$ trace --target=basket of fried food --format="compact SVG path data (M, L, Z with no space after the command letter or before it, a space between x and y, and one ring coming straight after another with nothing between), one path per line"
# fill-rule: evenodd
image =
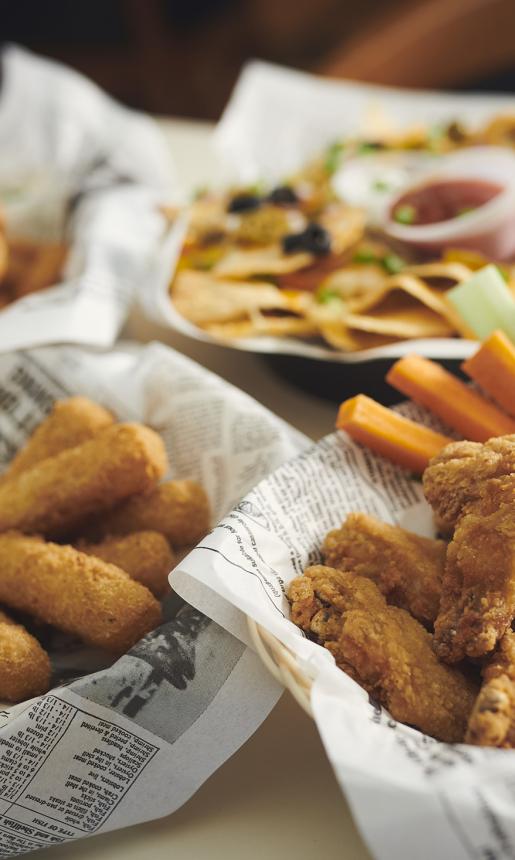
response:
M51 687L51 661L41 643L49 627L117 658L162 622L160 600L168 589L168 575L174 566L176 548L195 543L209 528L209 507L205 491L192 480L161 481L169 467L163 439L151 428L139 423L120 423L102 406L83 396L58 401L0 477L0 702L18 702L46 692Z
M483 389L472 388L437 364L414 356L399 360L389 373L389 381L439 418L452 431L469 437L461 441L365 399L364 403L345 402L339 411L338 426L356 441L422 477L423 493L433 512L436 537L424 537L362 511L350 512L338 528L329 530L320 547L321 564L311 564L286 587L292 621L310 639L331 652L338 667L362 686L393 718L441 741L510 749L515 748L515 632L512 627L515 616L515 420L512 394L515 389L515 348L501 332L495 332L463 367ZM311 681L292 653L269 632L249 620L251 637L265 664L309 714Z

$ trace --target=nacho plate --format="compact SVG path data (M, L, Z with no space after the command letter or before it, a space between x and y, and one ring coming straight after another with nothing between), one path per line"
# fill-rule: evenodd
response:
M327 297L323 291L357 264L353 256L379 240L354 206L329 197L320 176L331 160L336 164L342 146L327 146L332 141L350 141L353 151L362 146L372 151L383 146L432 157L461 146L458 139L466 127L466 143L506 145L514 119L498 115L508 110L509 100L502 97L458 96L447 94L417 94L342 82L331 82L257 63L248 67L215 133L215 143L226 166L226 191L200 201L211 235L200 256L199 269L212 276L215 290L218 279L261 285L264 303L246 314L236 313L233 318L204 320L200 326L187 307L195 300L182 292L179 306L174 305L174 285L171 289L172 303L164 301L170 284L161 284L159 300L145 302L154 306L154 316L196 338L256 352L292 354L339 362L350 362L401 355L412 349L433 357L460 358L469 355L474 345L460 336L459 322L445 301L445 290L466 278L475 267L460 258L430 261L443 270L432 272L417 259L404 259L400 268L389 272L383 258L399 255L398 249L388 244L379 260L373 287L368 289L367 261L358 260L366 287L363 307L349 306L341 313L326 313ZM409 340L404 336L405 326L356 320L356 315L375 318L386 294L395 288L412 296L403 309L410 315ZM313 223L324 227L331 236L331 251L325 256L311 253L309 248L284 249L284 237L297 235ZM179 272L199 264L199 247L184 251L169 236L168 251L172 266L179 261ZM261 207L245 211L229 205L241 193L261 197ZM303 201L299 207L269 195L282 189L285 179ZM351 225L340 243L336 239L335 220ZM264 287L269 283L284 293L274 309L270 291ZM403 285L388 279L406 275ZM427 309L443 317L438 325ZM298 109L303 98L307 107Z

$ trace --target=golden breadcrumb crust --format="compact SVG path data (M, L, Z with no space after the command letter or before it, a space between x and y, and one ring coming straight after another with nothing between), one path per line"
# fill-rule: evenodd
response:
M23 611L66 632L76 635L85 642L119 654L127 650L145 634L159 625L161 618L160 604L145 587L131 579L124 571L95 557L87 555L71 547L48 543L37 537L30 537L14 532L0 534L0 601L6 605Z
M50 662L48 656L37 640L21 625L17 624L4 613L0 611L0 701L9 702L19 702L44 693L49 689L51 672Z
M445 561L446 545L443 541L421 537L396 526L383 523L363 513L351 513L341 527L328 533L322 547L324 562L330 567L350 571L373 580L389 602L407 610L416 618L427 626L432 626L438 612Z
M87 441L100 431L113 423L114 418L106 409L85 397L77 396L64 400L56 401L48 417L39 424L25 445L16 455L3 475L1 479L13 477L45 459Z
M446 742L461 742L477 691L476 686L458 670L441 664L433 651L431 634L403 609L388 605L374 582L352 573L318 565L307 569L302 577L293 580L289 588L292 620L332 653L337 664L386 707L395 719L414 726L426 733Z
M77 548L84 553L97 557L122 569L133 579L144 585L157 597L162 597L169 587L168 576L175 564L175 557L166 538L160 533L153 531L139 531L125 536L111 536L98 543L78 542Z
M197 543L209 531L210 510L207 496L203 488L193 480L173 480L153 488L150 492L130 498L101 518L100 526L105 534L125 534L140 530L150 530L157 531L165 535L174 548Z
M26 532L40 533L50 536L58 535L78 525L87 515L108 509L128 496L150 489L163 475L167 468L166 452L161 438L149 428L136 424L114 424L96 434L94 438L42 461L17 476L0 483L0 531L15 529Z

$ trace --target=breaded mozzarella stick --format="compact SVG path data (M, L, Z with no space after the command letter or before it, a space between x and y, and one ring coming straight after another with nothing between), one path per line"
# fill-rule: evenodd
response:
M0 534L0 601L11 607L24 611L47 623L78 637L87 643L117 653L123 653L148 632L158 626L161 620L160 605L148 590L115 566L70 547L49 543L37 537L28 537L15 532Z
M177 480L161 484L143 495L131 497L108 513L98 524L104 534L125 534L139 530L150 530L157 531L165 535L174 547L184 546L197 543L209 529L210 512L208 498L202 487L192 480Z
M75 526L88 515L108 509L129 496L150 489L167 470L167 458L162 440L153 430L138 424L114 424L96 435L93 439L44 460L17 476L0 484L0 531L11 529L48 535L58 535Z
M166 538L162 534L152 531L140 531L124 536L107 537L99 543L94 544L81 541L77 543L77 548L81 551L115 565L126 572L133 579L147 587L154 595L161 597L168 589L168 576L175 564L175 557Z
M36 639L21 625L17 624L4 613L0 611L0 701L9 702L19 702L44 693L49 689L51 672L50 662L47 654Z
M112 415L104 408L85 397L77 396L64 400L56 401L50 414L37 427L25 445L16 455L1 477L5 479L17 475L43 460L91 439L96 433L112 424L114 420Z

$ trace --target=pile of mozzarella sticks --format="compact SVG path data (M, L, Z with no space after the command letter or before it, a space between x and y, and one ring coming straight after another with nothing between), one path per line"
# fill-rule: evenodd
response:
M0 479L0 603L8 609L73 635L88 644L120 656L161 621L160 601L168 586L168 575L174 565L174 549L194 544L209 530L209 504L204 490L191 480L160 482L169 467L162 438L147 426L135 423L117 423L106 409L82 396L56 402L52 411L36 430ZM0 700L16 702L44 693L50 687L51 669L47 653L27 629L2 611L0 615Z

